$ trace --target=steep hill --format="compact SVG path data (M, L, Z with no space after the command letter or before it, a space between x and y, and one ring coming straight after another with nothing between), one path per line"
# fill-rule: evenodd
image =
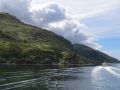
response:
M84 45L78 44L74 44L74 47L79 54L87 58L91 59L91 60L96 62L97 63L101 63L105 61L105 62L112 63L116 63L120 62L120 61L119 61L116 59L112 57L108 56L108 55L101 52L93 49Z
M4 63L21 64L47 64L51 65L54 64L64 65L69 64L86 64L90 63L103 62L104 60L109 61L111 60L111 62L117 61L117 60L102 53L94 50L85 46L81 45L78 48L78 45L72 45L71 42L60 36L54 33L44 29L29 25L26 24L22 22L15 17L7 13L0 13L0 63ZM87 48L88 50L84 49Z
M29 25L25 24L19 20L15 17L6 13L0 13L0 62L3 63L18 63L39 64L59 64L70 63L74 64L78 62L78 58L76 53L70 41L69 41L65 39L61 36L57 35L54 33L44 29ZM80 62L84 63L83 59L79 59L79 63Z

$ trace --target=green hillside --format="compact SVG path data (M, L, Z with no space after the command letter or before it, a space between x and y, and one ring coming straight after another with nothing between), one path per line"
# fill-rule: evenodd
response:
M74 47L79 54L87 58L91 59L91 60L96 62L97 63L101 63L105 61L105 62L112 63L116 63L120 62L119 60L118 62L118 60L103 53L99 51L93 49L84 45L78 44L74 44Z
M61 63L61 64L69 62L69 61L73 63L77 63L76 54L73 49L73 48L72 44L61 36L55 34L55 33L39 28L25 24L20 21L14 17L6 13L1 13L0 16L0 62L3 63L19 63L40 64L48 64L57 63L57 64ZM71 61L72 60L74 61Z
M93 49L92 48L90 52L86 52L86 50L82 47L83 48L79 47L79 48L74 45L76 48L75 50L74 48L70 41L67 40L61 36L58 35L54 33L44 29L29 25L26 24L22 22L15 17L7 13L0 13L0 63L6 63L11 64L9 63L16 64L50 64L48 65L57 64L61 65L72 64L83 64L99 62L103 62L103 60L108 60L112 59L116 61L116 60L108 56L107 57L103 55L103 58L99 58L101 57L101 54L97 54L93 55L91 54L96 52ZM94 58L98 58L100 60L98 60ZM95 61L96 60L98 61Z

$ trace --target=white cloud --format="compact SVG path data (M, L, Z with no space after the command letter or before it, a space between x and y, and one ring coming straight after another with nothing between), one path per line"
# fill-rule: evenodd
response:
M79 15L74 16L77 17L78 19L78 17L82 19L85 19L94 17L102 15L104 13L106 13L112 10L120 8L120 7L116 6L118 7L108 7L104 8L106 7L101 7L101 8L90 11Z
M102 48L100 47L102 46L97 43L96 42L95 38L91 35L89 33L85 33L84 30L85 29L87 28L85 25L73 20L66 20L56 23L52 23L47 26L51 29L49 30L51 30L56 33L63 36L68 39L73 43L78 43L86 45L95 49L97 49Z
M58 34L63 36L64 37L68 39L73 43L78 43L86 45L91 47L97 49L101 47L96 41L93 36L89 35L89 34L84 32L84 29L87 27L78 20L80 19L74 19L74 16L68 16L67 12L62 7L55 3L48 3L36 4L31 2L31 0L11 0L10 4L9 2L8 4L8 0L1 0L0 3L0 11L7 12L14 15L25 22L41 27L41 26L50 30L51 31L53 31Z
M66 15L65 17L65 10L57 4L55 3L46 3L42 4L37 4L39 5L35 4L31 4L32 7L30 9L31 13L32 11L32 15L33 21L34 19L36 23L43 26L49 24L47 23L57 22L57 21L65 19Z
M89 32L94 35L97 39L101 40L102 39L106 39L110 38L108 39L115 38L119 38L120 36L120 27L119 22L120 24L120 18L118 18L120 15L120 9L114 9L116 10L112 10L99 16L95 17L82 20L85 24L86 23L89 28L85 30L87 31L85 32Z
M73 14L77 16L74 17L81 18L83 19L84 17L85 19L88 18L89 18L101 15L101 14L106 13L111 10L113 9L120 8L120 0L78 0L72 1L74 0L69 0L69 2L64 0L56 0L57 2L64 6L64 8L66 8L68 12L72 13L73 16Z
M16 16L18 18L22 20L27 22L31 22L30 14L29 10L30 4L29 5L30 0L9 0L11 1L5 0L0 0L0 11L2 12L6 12Z

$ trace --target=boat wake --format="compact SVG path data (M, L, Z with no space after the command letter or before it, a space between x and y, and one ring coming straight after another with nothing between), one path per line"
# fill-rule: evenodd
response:
M103 68L111 74L118 77L119 79L120 77L120 70L119 69L114 67L108 66L109 67L105 67Z

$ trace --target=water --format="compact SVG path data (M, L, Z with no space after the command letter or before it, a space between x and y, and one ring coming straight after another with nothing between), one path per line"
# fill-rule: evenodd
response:
M110 66L97 66L81 67L73 68L55 69L48 69L42 68L38 66L0 66L0 90L120 90L120 65L118 64L114 64Z

